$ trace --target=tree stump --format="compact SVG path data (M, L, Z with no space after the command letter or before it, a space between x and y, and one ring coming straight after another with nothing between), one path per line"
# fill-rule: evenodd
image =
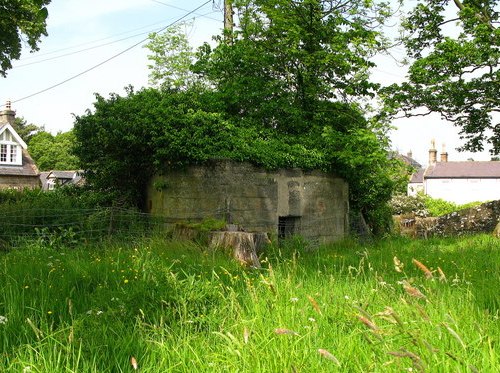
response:
M262 246L270 242L266 233L253 233L237 231L217 231L212 232L209 246L212 248L222 248L232 250L232 256L243 265L257 268L261 267L256 250L260 250Z
M500 220L497 225L496 226L496 227L493 232L493 236L497 238L500 238Z

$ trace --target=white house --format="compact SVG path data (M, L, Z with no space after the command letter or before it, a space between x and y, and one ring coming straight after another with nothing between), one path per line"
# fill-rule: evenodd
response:
M42 190L53 190L57 187L68 185L81 185L85 182L82 176L84 171L80 170L62 171L57 170L53 170L49 172L43 172L40 174L40 178L42 185Z
M15 119L15 112L11 109L9 101L6 106L6 110L0 111L0 189L10 188L15 189L32 188L41 186L38 178L39 172L34 162L29 155L27 151L27 146L12 126Z
M476 201L483 201L500 200L500 161L474 161L448 162L448 155L443 149L440 162L437 161L437 151L433 140L432 147L429 151L429 164L425 169L421 169L413 175L408 185L408 195L414 195L418 192L422 192L429 196L460 204Z

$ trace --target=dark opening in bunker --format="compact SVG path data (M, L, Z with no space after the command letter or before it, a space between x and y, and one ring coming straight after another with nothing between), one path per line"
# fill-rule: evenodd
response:
M284 239L300 233L300 216L280 216L278 223L278 239Z

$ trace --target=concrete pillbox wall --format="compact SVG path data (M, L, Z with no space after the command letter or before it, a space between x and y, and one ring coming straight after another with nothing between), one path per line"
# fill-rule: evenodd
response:
M328 243L344 238L348 232L348 185L342 178L319 171L306 171L298 169L285 169L270 171L245 163L229 161L213 161L203 165L190 166L181 170L175 170L153 177L149 184L147 192L147 206L152 214L167 217L169 222L195 222L210 218L222 219L229 223L238 224L248 231L265 232L278 236L298 234L307 239L320 243Z

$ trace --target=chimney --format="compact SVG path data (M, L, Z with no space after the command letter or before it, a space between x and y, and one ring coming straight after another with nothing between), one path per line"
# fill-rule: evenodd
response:
M436 164L437 160L437 150L435 147L435 141L436 140L432 139L431 144L431 149L429 149L429 165L433 165Z
M411 150L407 152L407 157L409 158L413 158L413 155Z
M440 155L441 157L441 162L448 162L448 154L445 149L445 144L443 143L442 147L442 151Z
M16 112L11 109L11 102L7 101L5 105L5 110L0 111L0 123L9 123L13 125L15 118L15 113Z

